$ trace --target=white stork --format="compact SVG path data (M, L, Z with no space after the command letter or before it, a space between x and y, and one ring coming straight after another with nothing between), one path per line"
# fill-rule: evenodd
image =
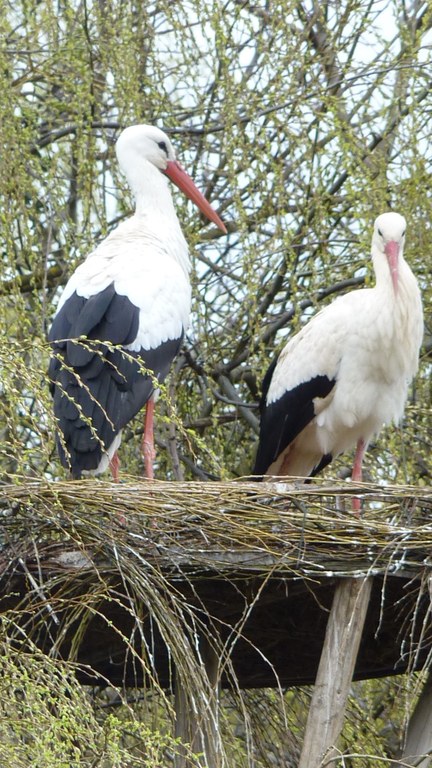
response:
M118 479L118 449L123 428L147 402L143 447L146 476L152 478L154 453L153 432L154 392L167 375L172 361L178 352L189 321L191 294L189 277L190 263L187 246L174 207L168 183L168 177L225 233L226 229L219 217L177 161L172 145L165 133L152 125L137 125L125 128L116 144L117 159L136 200L135 214L115 228L89 255L71 276L61 296L49 335L53 351L49 371L50 383L58 429L57 446L62 464L70 470L75 479L84 473L100 474L110 465L114 479Z
M391 212L380 215L375 221L371 250L377 283L372 288L356 290L338 298L309 321L307 325L286 344L279 357L269 368L263 382L260 435L257 455L253 475L311 477L329 464L334 457L356 445L352 477L353 481L361 481L363 456L369 442L384 424L400 420L403 414L409 385L416 372L423 333L423 320L421 298L417 282L403 255L406 224L404 216ZM359 499L354 499L354 510L359 511Z

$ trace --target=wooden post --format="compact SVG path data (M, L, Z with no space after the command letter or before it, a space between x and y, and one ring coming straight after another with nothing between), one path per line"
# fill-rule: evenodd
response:
M408 725L407 736L405 745L399 766L415 766L418 768L429 768L432 764L432 673L430 671ZM421 759L421 755L425 755L430 752L430 756Z
M205 753L207 760L205 764L206 768L218 768L221 762L221 746L219 722L219 708L220 692L221 688L220 681L219 656L207 638L203 638L202 647L202 653L212 693L209 703L208 710L203 713L206 720L206 727L204 731Z
M350 578L341 580L337 585L329 618L307 722L302 750L298 768L319 768L324 760L336 755L331 748L335 745L342 729L347 700L352 679L371 592L372 577L358 579Z
M202 768L219 768L221 761L221 745L219 729L219 697L220 691L219 668L219 658L215 650L206 637L202 637L200 643L200 650L208 681L208 699L204 698L193 707L177 676L175 683L175 705L176 719L175 736L180 738L182 742L189 743L194 754L202 754ZM180 750L175 760L175 768L189 768L190 762L187 757L186 750Z
M194 729L191 722L190 710L188 706L188 700L183 687L177 673L175 679L175 711L176 715L175 728L175 737L179 739L183 743L191 743L191 733ZM174 764L175 768L187 768L188 762L186 749L179 745L177 754L175 755Z

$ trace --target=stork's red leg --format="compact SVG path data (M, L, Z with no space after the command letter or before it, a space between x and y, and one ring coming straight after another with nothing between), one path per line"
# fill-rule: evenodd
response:
M357 445L354 461L352 475L352 480L358 482L362 482L362 464L366 448L365 440L359 438ZM359 497L354 497L352 501L353 510L355 514L359 515L361 510L361 501Z
M120 462L117 450L113 456L109 463L109 466L114 482L118 483L119 481L119 472Z
M153 427L154 415L154 410L155 404L153 398L150 398L146 406L146 412L144 424L144 433L142 443L142 451L144 459L144 475L149 479L154 479L153 462L155 458L154 437Z

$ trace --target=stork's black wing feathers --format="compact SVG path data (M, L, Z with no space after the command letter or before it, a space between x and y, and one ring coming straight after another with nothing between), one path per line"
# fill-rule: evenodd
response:
M278 361L279 357L277 355L268 368L264 376L261 387L261 395L259 403L259 409L261 416L262 416L266 408L266 404L267 394L271 383L272 377Z
M161 383L168 373L170 365L180 348L182 337L163 342L155 349L141 349L138 353L112 347L112 345L126 346L135 340L139 326L139 309L125 296L117 295L113 283L104 290L88 299L72 294L55 317L49 336L53 351L48 373L54 401L54 411L58 425L57 446L63 466L69 467L76 478L85 470L96 470L105 451L109 448L118 433L136 414L151 396L155 388L155 378Z
M332 453L328 453L323 455L320 461L314 468L310 475L310 477L314 477L321 472L324 468L330 464L333 459Z
M277 359L271 365L266 374L263 381L263 394L260 406L261 414L260 435L253 475L264 475L270 466L300 433L315 416L313 399L326 397L331 391L337 381L324 375L319 375L306 382L301 383L292 389L286 392L277 400L269 404L265 403L273 374L277 364Z
M134 341L138 330L139 318L139 309L132 304L126 296L122 296L116 293L113 282L107 288L87 299L74 293L69 298L54 319L48 338L52 341L59 340L78 339L83 336L91 340L105 340L114 345L127 345ZM71 366L78 367L88 366L90 360L95 360L95 347L87 344L74 341L61 341L57 343L62 348L66 347L68 361ZM99 375L100 366L94 364L93 375Z

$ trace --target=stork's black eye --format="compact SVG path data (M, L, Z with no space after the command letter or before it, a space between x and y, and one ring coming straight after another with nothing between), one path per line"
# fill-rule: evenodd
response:
M402 237L406 236L405 235L406 230L404 230L402 234Z
M378 230L377 230L379 235L382 237L383 237L381 230L378 228Z
M163 141L158 142L158 145L166 154L168 157L168 148L166 142L162 140Z

